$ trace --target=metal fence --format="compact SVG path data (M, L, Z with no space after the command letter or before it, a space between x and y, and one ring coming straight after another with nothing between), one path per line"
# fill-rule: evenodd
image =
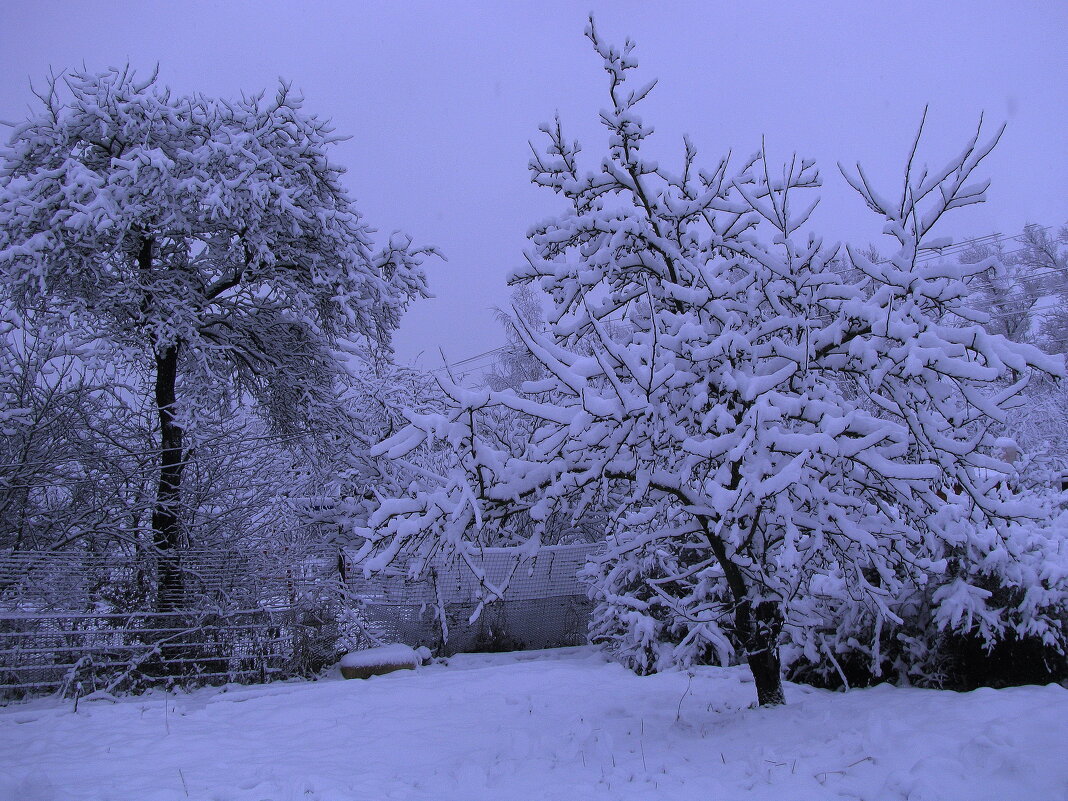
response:
M96 552L74 550L51 552L0 552L0 700L56 692L77 696L93 692L134 692L156 686L171 687L312 675L335 659L339 635L337 622L343 594L339 591L337 551L320 547L282 546L271 549L186 549L177 554L182 582L166 600L166 611L157 611L157 555L151 552Z
M385 640L426 646L439 653L487 650L517 650L575 645L586 642L588 620L593 606L577 573L592 555L602 549L602 544L582 544L542 547L534 557L524 558L513 548L486 548L467 561L439 558L419 572L423 577L413 581L403 571L366 577L350 566L345 570L350 607L373 635Z
M365 578L344 550L317 545L180 551L181 583L177 596L168 598L167 611L155 611L156 563L152 552L0 552L0 701L53 692L79 696L94 692L136 692L144 689L314 675L347 651L388 641L427 646L438 654L483 650L515 650L585 643L591 604L577 573L598 545L544 547L535 557L522 559L514 549L486 549L468 561L439 559L428 565L421 579L410 579L406 572L388 572Z
M0 617L0 653L4 657L0 675L0 698L15 698L57 691L65 695L82 696L95 692L115 693L137 691L154 686L196 685L238 681L262 681L301 673L303 648L300 637L310 638L288 610L244 610L218 614L194 612L111 614L48 614Z
M113 613L149 611L155 605L159 553L147 549L140 551L0 551L0 612L90 612ZM167 599L169 609L234 610L257 608L281 608L298 606L336 579L337 551L319 546L284 545L273 547L179 549L173 556L181 575L181 583Z

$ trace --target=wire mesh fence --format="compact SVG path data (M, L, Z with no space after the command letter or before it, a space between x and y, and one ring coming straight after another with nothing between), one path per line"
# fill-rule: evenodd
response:
M336 571L336 551L318 546L285 545L272 547L181 549L166 554L150 549L135 551L0 551L0 610L35 612L128 612L152 611L152 605L158 601L157 582L159 563L164 558L175 561L182 579L163 599L169 609L230 609L291 607L330 584Z
M187 549L165 556L178 563L181 579L165 597L156 592L159 554L151 551L110 551L0 552L0 701L53 692L78 696L93 692L134 692L153 687L190 686L313 675L335 659L339 636L337 623L341 607L336 550L304 546L281 546L273 548Z
M263 681L300 673L301 635L307 635L292 614L275 610L242 610L219 614L186 612L107 615L60 615L7 616L0 618L0 651L4 656L4 666L0 674L0 697L15 698L56 691L66 695L82 696L96 692L114 693L139 691L155 686L185 686L236 681Z
M400 642L446 654L464 651L542 648L584 643L591 605L577 572L599 546L585 544L543 548L536 556L522 559L514 549L487 549L464 560L435 560L416 579L399 570L365 577L343 549L315 544L235 549L187 549L167 557L178 561L182 579L160 612L156 580L159 554L148 552L0 552L0 701L56 692L76 697L95 692L137 692L148 688L259 681L315 675L345 652L381 643Z
M385 641L400 641L412 645L424 645L440 653L494 650L518 650L584 644L592 603L577 573L591 556L604 547L600 544L582 544L543 547L534 557L524 558L513 548L487 548L465 560L438 558L419 572L423 577L413 581L404 571L365 577L349 565L345 570L350 610L371 634Z

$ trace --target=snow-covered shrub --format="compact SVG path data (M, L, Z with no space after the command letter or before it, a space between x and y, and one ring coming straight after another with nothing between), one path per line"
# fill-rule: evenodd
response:
M881 621L864 606L840 599L822 610L823 624L812 631L817 647L809 640L789 640L783 648L784 663L793 678L827 686L861 685L884 680L957 689L1055 681L1068 678L1068 519L1063 515L1048 525L1024 524L1009 527L1000 546L993 547L982 557L957 547L948 554L945 573L931 578L923 587L902 585L899 595L889 605L898 620Z
M1068 524L1063 516L1051 526L1017 526L1003 549L976 563L960 552L948 558L946 572L921 587L904 581L886 607L897 619L880 618L862 599L852 599L844 582L820 581L810 596L788 605L780 648L784 671L789 679L825 687L864 686L884 681L920 686L954 689L1060 681L1068 678ZM721 571L714 564L694 570L700 544L670 550L656 539L622 549L608 549L585 572L597 602L589 628L591 641L605 645L617 660L640 675L709 664L730 664L739 660L738 642L729 613L711 623L694 617L701 609L729 610L729 591Z
M1044 496L1031 498L1043 511L1042 522L1026 521L1008 526L999 534L1000 543L976 544L980 535L967 521L960 521L964 545L946 547L944 572L897 582L895 594L885 600L889 615L880 616L864 598L853 593L841 574L824 573L810 585L810 593L787 602L780 651L784 670L789 679L826 687L863 686L884 681L952 689L1060 681L1068 678L1068 513L1056 513L1059 495L1044 488ZM637 536L600 554L584 573L597 602L590 625L591 641L605 645L618 661L641 674L705 664L728 664L739 660L738 640L729 613L729 589L717 565L700 564L701 543L695 536L688 546L681 536L673 549L663 545L664 521L658 521L659 535ZM707 609L722 610L722 617L710 622L698 618Z
M590 642L603 645L622 664L644 676L668 668L684 668L701 664L730 664L736 656L736 645L727 633L732 628L729 620L702 621L694 612L726 609L729 595L722 569L716 564L707 564L702 555L703 548L698 533L683 534L668 548L659 536L648 536L651 531L667 528L672 522L655 515L650 521L642 520L640 514L630 513L628 522L645 530L647 536L610 544L606 551L595 556L582 573L596 601L589 627Z

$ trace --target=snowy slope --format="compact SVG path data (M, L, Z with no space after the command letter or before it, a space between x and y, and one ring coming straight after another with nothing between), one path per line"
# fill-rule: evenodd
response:
M191 694L83 702L75 715L70 704L44 700L0 709L0 799L27 801L182 801L344 801L390 799L478 800L537 799L775 799L1068 799L1068 690L1055 686L955 693L883 687L840 694L787 685L788 706L775 709L748 709L755 694L744 669L705 669L638 678L587 647L515 654L457 656L449 663L358 681L333 680L199 691Z

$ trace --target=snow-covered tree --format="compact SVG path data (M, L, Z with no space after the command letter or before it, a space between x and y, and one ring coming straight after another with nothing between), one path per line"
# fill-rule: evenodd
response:
M988 332L1001 334L1012 340L1035 345L1050 353L1064 353L1068 329L1068 230L1028 225L1020 235L1010 238L998 236L984 237L961 252L959 258L969 271L980 268L968 281L970 292L969 305L986 313L982 323ZM1068 400L1062 382L1047 376L1031 382L1025 393L1025 401L1012 410L1001 429L1005 437L1015 440L1012 450L1021 455L1016 468L1025 483L1052 485L1057 483L1056 474L1068 467Z
M943 581L934 612L940 625L961 629L978 626L994 638L1004 615L975 578L979 565L1022 557L1011 532L1032 511L994 488L1005 470L991 433L1035 371L1060 372L1059 360L986 332L966 303L965 268L917 261L945 212L982 200L986 183L972 183L972 174L994 145L977 132L958 157L940 170L920 168L914 143L899 196L883 197L859 167L846 177L884 224L897 249L883 264L848 249L849 270L830 268L835 251L799 233L816 203L800 196L820 182L813 162L797 159L773 172L762 152L737 164L725 157L708 170L698 168L696 149L687 139L681 170L673 173L642 153L652 129L636 111L655 84L632 87L633 44L617 49L601 41L591 22L586 32L609 77L610 104L600 115L609 137L607 153L591 172L580 169L578 144L565 139L559 120L543 129L548 146L531 161L532 179L564 200L564 212L531 230L528 264L514 280L537 283L554 301L547 335L519 325L525 342L548 376L517 391L471 392L449 386L452 408L444 415L419 417L379 449L393 457L429 440L444 440L458 455L457 466L436 485L382 503L367 528L361 556L372 571L396 557L445 547L464 559L490 538L504 539L520 510L537 523L521 547L533 552L554 514L576 519L601 498L618 498L595 586L600 603L592 632L634 664L634 652L671 640L671 626L686 632L652 658L680 664L708 652L749 662L760 704L782 704L779 645L788 640L814 657L834 603L849 599L889 625L900 618L893 602L905 587ZM498 406L529 416L532 433L521 443L504 443L481 434L478 419ZM1059 636L1039 610L1026 622L1050 637Z
M389 362L372 362L360 361L349 377L341 400L349 415L344 425L339 425L324 458L317 460L315 480L310 483L320 500L317 520L332 529L332 538L351 545L349 531L365 525L379 498L405 492L413 483L424 483L449 457L438 448L423 448L403 459L390 460L372 456L369 451L379 442L403 429L408 423L405 413L435 414L444 410L444 396L432 374Z
M1017 258L1043 286L1044 291L1052 295L1054 300L1053 307L1043 314L1039 341L1048 352L1061 353L1068 351L1068 224L1054 231L1035 225L1028 225L1018 239L1021 246Z
M274 98L259 94L232 100L173 95L152 76L143 81L127 69L99 73L75 72L46 82L39 111L15 128L0 155L0 273L17 308L44 301L67 316L74 329L93 332L143 380L140 389L152 401L158 429L158 481L152 524L156 546L168 554L181 540L180 504L183 469L198 419L249 397L277 431L299 432L338 409L334 382L340 368L332 349L343 338L388 355L391 333L408 301L426 294L421 260L429 251L396 234L379 250L341 182L342 170L327 159L330 145L338 140L327 123L301 111L302 101L284 83ZM161 562L161 588L179 581L173 558Z
M1064 351L1065 329L1065 298L1068 294L1068 226L1053 232L1047 227L1030 224L1018 236L1007 238L1000 235L991 235L972 242L959 253L959 262L968 265L981 265L967 281L973 295L970 301L975 308L985 310L988 316L983 322L988 331L1001 334L1012 340L1039 345L1049 352L1058 353Z
M987 310L989 317L985 325L988 331L1002 335L1014 341L1033 343L1036 318L1036 304L1043 298L1045 283L1005 251L1005 239L999 238L991 242L971 246L961 254L960 261L965 264L982 266L969 283L972 294L969 302L976 308Z
M116 457L126 448L139 452L146 447L127 424L116 422L114 412L125 404L120 387L102 383L100 373L80 357L80 351L61 323L33 310L21 315L5 304L0 291L0 509L0 547L16 551L61 548L84 540L119 539L127 528L116 518L145 512L144 482L115 468ZM137 417L133 409L117 417Z
M507 343L498 356L494 367L486 373L486 384L490 389L499 390L510 388L518 390L523 383L543 377L544 371L540 362L530 352L517 329L516 317L521 318L523 326L537 330L544 329L544 314L538 292L531 285L519 285L513 291L511 297L511 312L501 309L497 309L497 318L506 331Z

